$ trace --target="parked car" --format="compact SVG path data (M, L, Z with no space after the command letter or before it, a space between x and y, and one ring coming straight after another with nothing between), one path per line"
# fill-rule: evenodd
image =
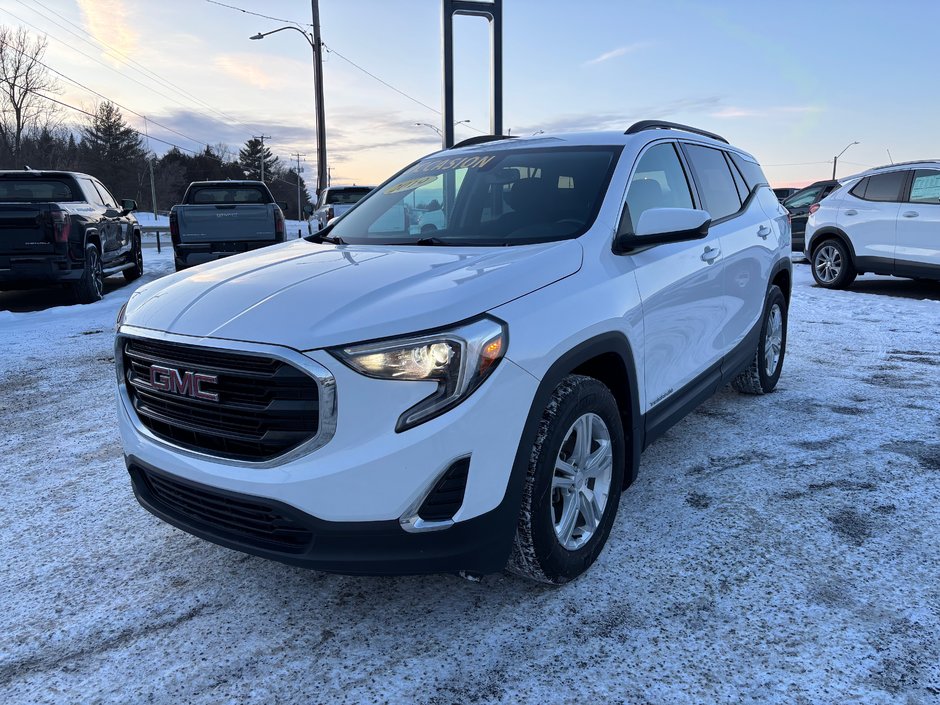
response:
M816 182L798 191L783 202L784 207L789 211L791 220L792 246L794 252L803 252L805 243L804 239L807 220L811 207L827 196L840 185L838 180L826 180Z
M285 241L285 220L283 212L284 205L276 203L266 184L260 181L237 180L193 182L189 185L181 203L171 208L169 219L177 271L195 265Z
M805 253L812 265L813 275L819 285L828 288L845 288L851 285L858 274L871 273L911 278L940 280L940 159L883 166L843 180L844 186L817 204L810 207L806 230Z
M781 203L801 189L793 187L777 187L772 189Z
M100 181L86 174L61 171L19 171L0 171L0 289L4 290L59 285L70 287L80 303L91 303L103 297L105 277L121 271L128 282L139 278L144 271L139 226L132 212L138 207L133 199L116 200Z
M331 186L322 190L319 196L316 207L309 222L311 233L326 227L329 221L342 215L372 190L374 186Z
M173 525L221 545L285 562L334 572L377 574L512 570L536 580L559 584L577 577L595 561L611 531L622 491L637 476L641 451L724 384L751 395L773 391L783 367L792 272L788 218L754 158L713 133L671 123L644 120L624 131L531 138L478 137L418 160L377 188L353 210L318 235L201 268L197 276L164 278L135 293L119 316L116 346L120 430L136 496L143 506ZM403 203L423 203L452 186L447 227L431 236L411 234Z

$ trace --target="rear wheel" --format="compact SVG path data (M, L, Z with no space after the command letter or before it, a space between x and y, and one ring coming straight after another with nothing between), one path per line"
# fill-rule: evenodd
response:
M812 260L812 271L814 278L818 285L826 288L839 289L848 288L854 281L858 274L852 263L850 254L847 248L841 241L834 239L829 239L824 241L814 250Z
M135 280L142 276L143 272L142 244L139 234L134 239L134 243L132 255L134 267L123 270L123 275L126 281L130 282Z
M758 395L771 392L775 388L781 374L786 346L787 316L787 307L786 300L780 288L775 285L770 287L766 301L762 326L758 347L751 364L732 381L732 388L739 392Z
M622 488L625 459L625 441L617 403L609 389L599 381L585 376L572 375L565 378L555 390L541 418L537 440L532 450L513 550L508 567L512 572L541 582L561 584L576 578L591 566L605 545L615 518Z
M88 244L85 249L84 268L82 276L75 286L74 291L78 302L83 304L96 302L102 298L104 290L103 281L104 277L99 250L95 244Z

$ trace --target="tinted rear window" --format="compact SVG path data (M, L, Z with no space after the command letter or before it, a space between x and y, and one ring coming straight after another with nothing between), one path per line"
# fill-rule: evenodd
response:
M73 183L66 179L44 179L28 178L18 179L6 178L0 180L0 201L7 202L39 202L60 201L67 202L84 200Z
M189 195L188 202L194 204L226 204L249 203L268 203L270 200L266 191L259 187L247 186L208 186L193 188Z
M367 188L357 189L329 190L327 193L326 204L355 204L372 189Z
M743 175L749 191L756 186L763 185L770 185L759 164L749 160L734 152L729 152L733 164L740 170Z
M881 202L901 202L901 190L908 172L904 171L897 171L874 175L864 179L852 189L851 193L856 196L865 200Z

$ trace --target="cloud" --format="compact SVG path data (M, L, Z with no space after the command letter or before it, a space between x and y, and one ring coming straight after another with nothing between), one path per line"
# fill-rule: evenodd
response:
M785 114L791 115L796 114L807 114L820 112L824 109L822 107L809 105L807 106L780 106L768 107L759 109L755 108L742 108L729 106L710 114L710 117L724 119L732 119L758 117L768 117L779 116Z
M83 22L89 34L99 43L108 45L121 54L128 55L137 46L138 36L128 10L123 0L76 0L83 16ZM105 55L118 65L124 63L125 59L117 53L105 50Z
M625 45L604 53L583 63L582 66L589 66L605 62L611 59L619 57L646 48L651 45L649 42L640 42L627 45Z

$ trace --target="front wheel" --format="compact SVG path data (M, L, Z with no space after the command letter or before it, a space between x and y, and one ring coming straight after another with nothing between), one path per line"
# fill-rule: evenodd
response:
M514 573L541 582L561 584L576 578L591 566L605 545L615 519L623 482L625 462L625 439L617 402L608 388L593 378L571 374L558 385L542 415L537 439L531 453L515 540L508 567Z
M836 239L827 239L814 249L811 262L813 277L818 285L825 288L838 289L844 289L849 287L857 277L857 272L852 262L850 254L845 244Z
M763 319L758 346L751 364L732 381L732 388L740 392L750 394L765 394L774 390L781 374L786 347L787 321L787 305L785 297L779 287L773 285L769 289L765 304Z

